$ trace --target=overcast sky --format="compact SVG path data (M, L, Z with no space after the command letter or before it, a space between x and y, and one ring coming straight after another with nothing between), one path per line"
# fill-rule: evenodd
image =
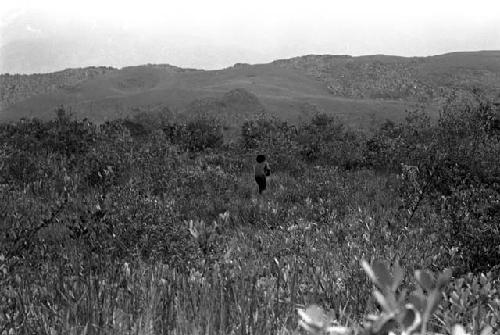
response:
M80 1L62 0L2 0L0 7L0 72L23 73L55 71L69 67L100 65L120 67L148 63L167 63L178 66L211 69L226 67L238 62L258 63L307 54L348 54L352 55L385 54L408 56L425 56L455 51L500 50L500 0L451 1L445 0L342 0L275 1L271 0L183 0L179 1L127 0L84 0Z

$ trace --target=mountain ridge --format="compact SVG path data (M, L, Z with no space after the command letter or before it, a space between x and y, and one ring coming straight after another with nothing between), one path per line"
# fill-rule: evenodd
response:
M47 74L20 75L0 74L0 121L10 121L24 117L51 118L55 108L60 105L67 106L75 116L100 122L145 111L174 111L174 115L192 114L194 108L199 115L204 109L219 117L238 121L238 110L247 117L261 112L290 121L298 121L316 112L323 112L335 114L348 123L370 125L371 120L389 118L395 120L403 118L406 110L424 105L434 114L442 98L456 90L480 89L493 98L500 98L500 51L491 50L476 52L458 52L426 57L406 57L387 55L352 56L346 55L307 55L260 64L237 63L230 67L218 70L186 69L167 64L152 64L124 67L120 69L108 67L92 67L65 70ZM232 110L224 109L220 102L225 100L223 95L243 89L243 100L231 105ZM242 103L245 97L256 97L250 104Z

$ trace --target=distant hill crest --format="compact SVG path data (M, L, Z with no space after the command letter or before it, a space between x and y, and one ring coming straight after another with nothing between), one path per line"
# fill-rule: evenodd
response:
M186 69L167 64L148 64L117 69L109 67L90 67L79 69L69 69L53 73L26 75L0 75L0 121L14 120L24 117L51 118L55 107L63 105L79 118L85 117L97 122L124 117L140 112L159 112L168 110L177 115L210 114L222 119L228 124L238 124L247 117L252 117L260 113L295 122L310 117L311 113L324 112L337 115L350 124L371 126L373 120L388 118L395 120L404 118L406 110L424 105L431 110L437 111L443 98L458 90L479 89L496 100L500 100L500 51L481 51L477 52L458 52L426 57L407 57L380 55L357 56L341 55L308 55L254 65L238 63L231 67L219 70Z

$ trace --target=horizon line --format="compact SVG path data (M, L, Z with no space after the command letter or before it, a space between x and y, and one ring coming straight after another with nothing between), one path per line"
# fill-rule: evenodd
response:
M63 69L47 72L21 72L12 73L8 72L0 73L0 76L10 75L14 76L19 75L37 75L50 74L73 70L78 70L90 68L106 68L116 70L121 70L132 67L151 66L169 66L185 70L200 71L220 71L232 68L238 65L244 65L253 66L271 64L280 61L312 56L323 57L327 56L352 58L369 57L379 56L405 58L407 59L416 58L424 58L442 56L453 54L489 53L499 53L500 57L500 49L484 49L480 50L458 51L451 51L440 54L432 54L424 56L403 56L399 55L378 53L379 54L362 54L358 55L340 54L306 54L285 58L279 58L263 63L257 63L237 62L231 65L225 67L213 69L199 68L187 67L183 67L169 63L145 63L116 67L108 65L89 65L77 67L68 67Z

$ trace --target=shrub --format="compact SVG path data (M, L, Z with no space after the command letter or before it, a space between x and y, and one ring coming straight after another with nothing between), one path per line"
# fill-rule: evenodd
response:
M472 96L467 104L450 99L437 125L433 125L424 113L410 113L405 122L398 125L387 123L368 141L366 155L369 166L394 172L401 173L398 188L402 203L402 208L408 213L406 219L411 220L420 208L431 206L442 222L438 227L427 227L430 233L437 233L445 243L448 250L458 248L458 254L453 259L456 265L463 271L483 271L498 264L499 252L494 246L500 242L500 236L497 224L497 210L500 194L500 138L491 125L494 119L491 103L477 96Z
M163 128L167 136L173 144L179 145L182 148L194 152L199 152L208 149L220 148L223 144L223 130L221 124L217 119L205 117L200 117L191 120L184 124L171 124Z
M374 285L373 294L381 310L379 314L373 314L366 316L364 325L352 324L348 327L339 324L334 313L327 313L320 307L316 305L310 306L306 309L298 309L299 318L299 326L311 334L333 334L337 335L360 334L387 334L391 333L412 334L426 334L429 327L434 332L445 331L454 335L461 335L466 333L479 334L483 335L497 333L498 329L498 315L499 301L494 302L495 307L488 306L485 302L490 300L497 292L491 285L493 281L482 274L480 281L471 275L467 276L470 282L464 285L464 278L448 285L452 274L448 269L437 275L427 270L415 270L415 280L416 288L409 296L405 290L397 290L404 279L404 271L397 265L390 269L383 262L375 261L371 265L363 261L362 266ZM442 299L447 285L455 288L449 301ZM441 324L434 324L435 319L441 320ZM469 313L469 318L464 317Z
M219 146L217 124L206 121L169 125L134 138L122 121L108 122L98 127L78 121L26 121L0 127L0 170L8 185L0 185L0 323L8 332L45 333L259 333L295 333L297 317L292 313L297 306L320 305L335 309L342 331L356 325L372 334L385 334L398 324L401 330L421 330L426 312L422 305L435 307L437 281L432 272L420 271L415 284L404 279L396 291L377 281L377 293L371 301L369 282L358 262L383 255L393 264L399 262L409 270L453 268L457 278L468 271L493 271L498 261L498 225L500 202L498 194L498 137L491 127L459 126L451 120L435 125L418 112L399 125L387 123L370 143L327 116L319 116L298 129L275 120L256 122L254 144L245 146L244 142ZM445 332L458 320L470 331L497 329L496 276L466 275L462 286L445 289L452 312L445 314L440 308L427 324L429 329ZM251 168L257 153L267 153L273 172L267 196L257 198ZM395 283L400 271L374 262L371 271ZM347 169L365 161L390 173L363 169ZM361 327L362 316L377 309L376 303L383 309ZM12 158L19 158L19 168L9 168ZM403 290L416 291L410 302ZM302 308L305 314L316 313L319 309ZM313 159L300 155L310 149ZM35 171L21 167L36 165ZM325 140L318 143L314 135Z
M346 129L342 123L335 118L324 114L319 114L312 118L310 123L303 126L298 130L297 142L299 147L299 151L302 158L309 163L338 166L342 168L349 169L360 167L363 163L363 150L361 141L359 141L357 134L350 130Z

